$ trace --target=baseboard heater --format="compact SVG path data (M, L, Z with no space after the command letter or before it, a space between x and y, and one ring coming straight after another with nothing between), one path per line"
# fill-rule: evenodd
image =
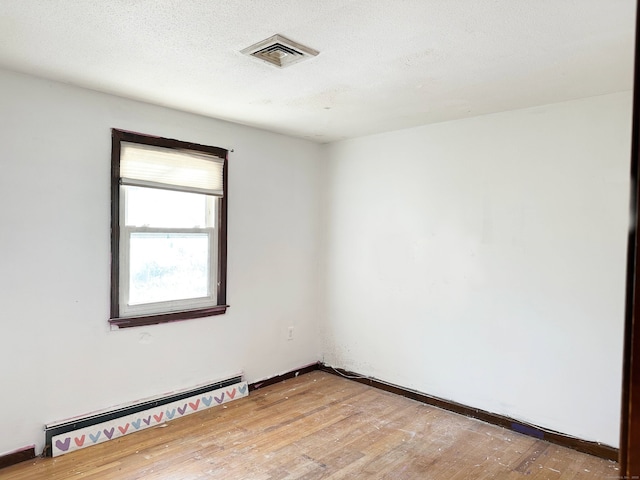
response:
M45 425L45 444L44 455L54 457L127 435L148 428L153 427L178 418L247 396L249 388L246 382L242 381L241 375L190 390L145 401L119 408L66 421Z

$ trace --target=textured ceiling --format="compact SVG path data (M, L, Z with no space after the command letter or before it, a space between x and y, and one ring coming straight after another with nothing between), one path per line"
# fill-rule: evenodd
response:
M635 0L107 0L0 0L0 66L101 91L323 142L476 115L631 89ZM240 54L240 50L277 33L322 52L317 57L281 70Z

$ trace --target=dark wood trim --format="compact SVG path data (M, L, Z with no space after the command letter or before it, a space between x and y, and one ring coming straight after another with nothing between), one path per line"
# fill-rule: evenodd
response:
M319 370L343 377L367 385L449 411L473 418L523 434L589 454L610 460L617 460L619 452L616 448L596 442L587 441L558 432L547 429L508 417L433 396L368 377L346 370L332 367L322 363L316 363L264 380L249 384L249 391L253 391L312 371Z
M26 461L36 458L35 450L35 446L31 446L0 456L0 469Z
M181 311L163 314L156 314L152 315L123 318L113 318L109 320L109 324L122 328L150 325L172 322L205 317L219 315L226 313L228 305L217 305L209 308L202 309Z
M637 2L634 80L634 89L630 172L631 176L630 201L630 215L631 223L628 236L624 340L622 394L621 407L620 450L619 458L621 478L640 478L640 319L640 307L637 302L640 297L640 279L637 268L638 252L638 244L637 227L640 217L638 173L640 161L640 33L637 28L640 23L640 2Z
M579 451L607 459L616 460L618 456L618 449L605 445L580 439L557 432L549 430L508 417L429 395L420 392L384 382L370 377L366 377L356 373L331 367L321 363L318 368L323 371L348 378L354 381L415 400L433 406L502 427L507 429Z
M111 277L110 324L122 328L150 325L213 316L226 313L228 306L226 302L227 258L228 150L222 148L116 129L112 129L111 180ZM218 254L216 296L217 306L205 308L140 316L120 317L119 300L119 289L120 211L120 165L121 145L122 141L174 149L196 151L214 155L224 160L223 165L223 195L219 203Z
M120 229L119 225L120 207L119 182L120 175L121 135L120 131L112 129L111 177L111 286L110 309L110 318L119 318L119 249Z
M314 363L295 370L290 371L286 373L274 376L264 380L259 381L249 384L249 392L289 379L294 378L300 375L306 374L319 369L321 364L317 363Z
M217 289L217 302L220 306L226 304L227 269L227 223L228 201L228 155L225 155L225 161L223 165L223 196L220 202L220 219L218 245L218 276L219 274Z
M117 136L120 141L124 141L161 147L182 150L190 150L212 154L226 160L228 151L224 148L183 141L179 140L156 136L130 131L118 129L112 129L113 134Z

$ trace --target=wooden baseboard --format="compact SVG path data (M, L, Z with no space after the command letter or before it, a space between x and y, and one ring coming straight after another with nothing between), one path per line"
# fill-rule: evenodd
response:
M361 375L357 373L331 367L325 364L320 364L317 368L323 371L337 375L344 376L354 381L409 398L446 410L474 418L552 443L606 459L618 461L618 449L613 447L598 443L584 440L554 431L549 430L504 416L436 397Z
M0 456L0 469L6 467L19 463L33 459L36 457L35 452L35 446L31 446Z
M249 384L249 391L253 391L285 380L290 379L309 372L317 370L321 367L319 363L314 363L298 369L263 380L252 383Z

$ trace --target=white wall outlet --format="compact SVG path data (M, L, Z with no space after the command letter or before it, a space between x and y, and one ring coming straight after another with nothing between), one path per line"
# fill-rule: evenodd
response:
M289 325L288 330L287 340L292 341L294 337L294 327Z

